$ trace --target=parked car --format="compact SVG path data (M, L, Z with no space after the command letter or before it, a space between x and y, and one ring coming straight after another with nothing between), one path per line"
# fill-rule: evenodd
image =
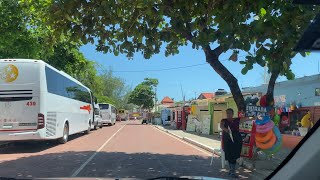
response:
M98 127L101 128L103 127L102 116L100 109L97 105L94 109L94 119L93 124L92 124L94 129L97 130Z

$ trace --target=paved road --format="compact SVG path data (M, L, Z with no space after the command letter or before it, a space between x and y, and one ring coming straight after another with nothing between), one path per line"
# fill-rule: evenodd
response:
M142 125L137 122L130 121L118 123L114 126L96 130L87 135L80 134L71 137L71 140L67 144L59 145L52 143L45 142L39 143L16 143L7 147L0 148L0 175L3 177L62 177L95 177L118 178L152 178L162 176L208 176L213 177L228 178L227 174L224 169L220 169L220 161L216 156L214 159L214 165L210 167L211 154L203 150L197 148L163 132L150 125ZM251 173L240 169L241 177L247 178Z

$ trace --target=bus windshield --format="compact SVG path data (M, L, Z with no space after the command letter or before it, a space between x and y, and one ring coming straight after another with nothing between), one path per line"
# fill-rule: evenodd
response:
M109 109L109 104L99 104L99 106L101 110L105 109Z

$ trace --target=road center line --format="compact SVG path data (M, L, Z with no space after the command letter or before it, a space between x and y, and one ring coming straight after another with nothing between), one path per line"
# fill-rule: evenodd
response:
M179 138L172 135L157 128L153 126L153 128L154 128L163 133L179 141L192 147L195 149L196 149L201 152L209 156L212 156L212 153L210 153L200 148L185 141L181 139L179 139Z
M76 177L85 167L102 149L107 145L116 134L126 126L126 124L124 125L118 130L106 141L104 143L96 152L87 159L88 160L84 162L71 176L72 177Z

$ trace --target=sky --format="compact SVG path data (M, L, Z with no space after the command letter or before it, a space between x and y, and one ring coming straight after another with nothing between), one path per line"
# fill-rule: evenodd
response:
M210 65L205 62L205 56L203 51L201 50L192 49L191 45L185 46L179 48L179 54L167 57L164 56L164 47L160 53L147 60L143 58L142 53L136 53L133 59L129 60L125 55L114 56L112 53L104 54L95 50L95 46L91 44L81 46L80 50L86 58L92 61L95 61L102 65L107 69L111 68L116 76L120 77L125 80L126 84L133 88L144 80L144 78L156 78L159 80L159 84L157 88L157 97L160 101L166 96L172 97L176 101L181 101L184 93L186 100L198 97L201 92L214 92L220 89L230 90L225 81L212 69ZM257 65L245 75L241 74L242 65L238 62L229 61L228 59L231 54L229 53L225 53L220 56L220 60L233 74L238 80L240 88L252 86L260 86L263 82L263 76L264 70L261 66ZM291 67L297 78L310 75L319 74L319 54L315 53L311 53L310 55L304 58L302 56L298 55L294 58ZM244 60L244 57L240 52L238 60ZM284 77L280 77L277 81L283 81L287 79Z

